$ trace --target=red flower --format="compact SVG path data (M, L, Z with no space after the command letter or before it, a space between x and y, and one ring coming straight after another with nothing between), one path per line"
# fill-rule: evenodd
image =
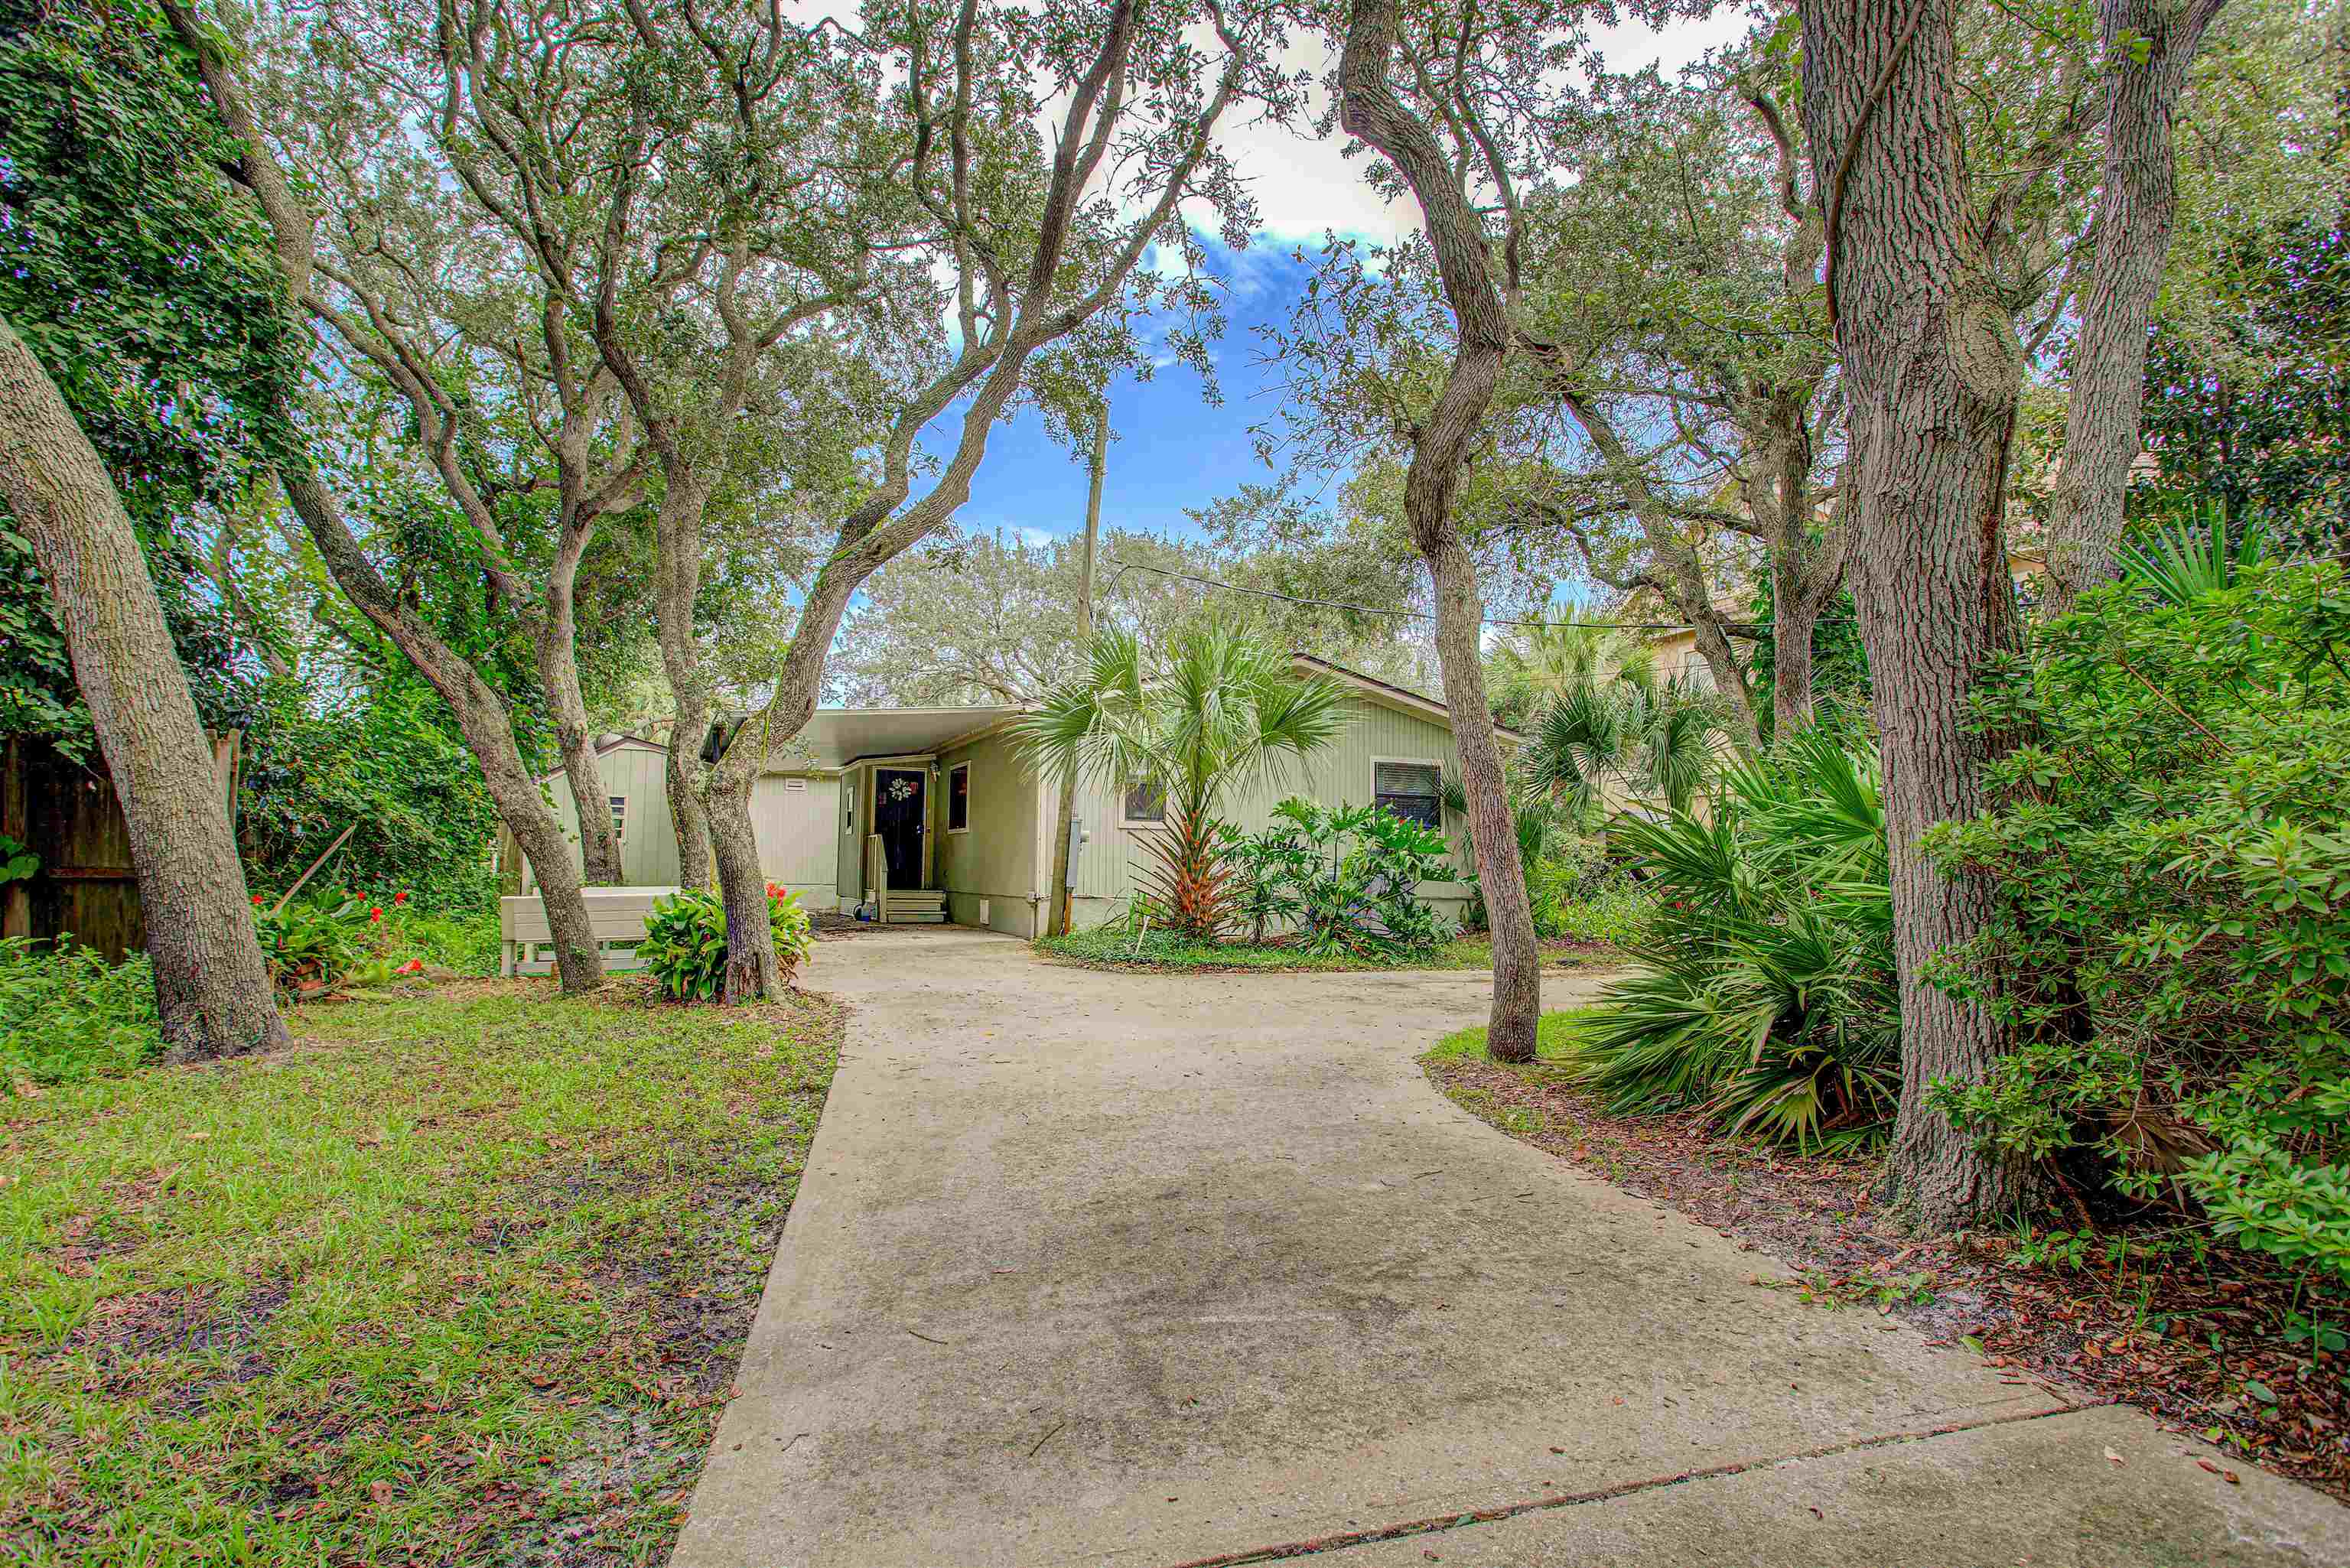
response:
M419 959L411 959L409 962L400 968L397 972L403 974L411 974L420 971L423 967L422 961Z
M380 907L371 907L369 910L370 922L379 923L382 920L384 910Z
M256 894L251 896L251 903L255 906L260 906L264 901L263 896Z
M401 890L394 895L393 903L397 905L405 903L411 896L409 890Z

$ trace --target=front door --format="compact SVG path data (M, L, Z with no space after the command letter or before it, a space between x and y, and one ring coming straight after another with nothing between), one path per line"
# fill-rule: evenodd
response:
M889 884L892 888L920 888L922 885L927 774L925 770L881 768L876 771L875 831L882 840Z

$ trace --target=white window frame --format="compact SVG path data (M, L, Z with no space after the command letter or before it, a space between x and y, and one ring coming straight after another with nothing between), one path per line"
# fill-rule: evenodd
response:
M951 835L968 834L971 830L971 784L972 763L968 761L949 766L947 773L943 814L948 823L947 832ZM958 773L963 774L964 825L959 828L951 825L955 791L953 775Z
M1378 806L1378 769L1381 764L1417 766L1432 769L1436 775L1437 824L1434 830L1440 832L1448 814L1443 802L1445 768L1443 759L1420 756L1375 756L1371 758L1370 801L1375 809Z
M611 815L614 838L618 842L626 842L626 829L629 814L629 797L624 794L609 794L608 798L608 809Z
M1134 790L1149 781L1134 780L1120 787L1117 793L1120 826L1131 829L1160 830L1166 827L1167 794L1162 784L1160 814L1157 818L1132 816L1128 815L1128 802Z

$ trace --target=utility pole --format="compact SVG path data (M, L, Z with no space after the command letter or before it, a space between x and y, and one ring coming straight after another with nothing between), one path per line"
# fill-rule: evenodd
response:
M1106 400L1096 415L1090 462L1090 479L1083 551L1083 573L1078 599L1078 639L1082 659L1093 639L1094 607L1100 514L1109 431L1107 405ZM1073 918L1072 857L1075 819L1076 771L1071 768L1060 782L1048 933L1058 937L1069 934Z

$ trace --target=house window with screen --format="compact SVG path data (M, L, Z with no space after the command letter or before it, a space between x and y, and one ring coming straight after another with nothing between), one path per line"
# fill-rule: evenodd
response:
M950 832L965 832L969 826L970 784L970 763L960 763L950 769L947 807L947 826Z
M1153 825L1164 823L1166 815L1166 798L1163 785L1156 781L1141 780L1129 784L1124 794L1123 815L1126 823Z
M1399 817L1435 829L1441 829L1441 766L1435 762L1380 761L1374 763L1374 803Z
M620 795L608 796L613 833L616 839L624 838L628 804L627 797Z

